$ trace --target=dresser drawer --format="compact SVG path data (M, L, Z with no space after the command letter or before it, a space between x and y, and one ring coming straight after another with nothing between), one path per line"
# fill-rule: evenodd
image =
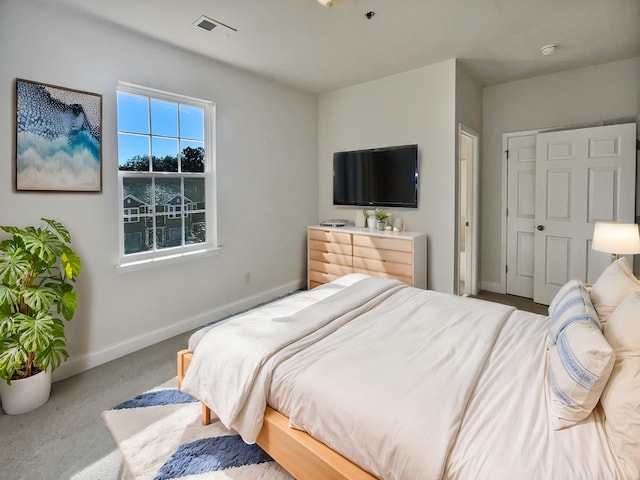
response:
M358 235L354 233L353 238L353 245L373 248L378 249L396 250L397 251L412 252L412 242L409 240L394 238L388 238L373 236Z
M355 246L353 248L353 256L358 257L405 264L408 265L412 265L413 261L413 256L411 252L382 249L376 249L371 247Z
M320 252L341 254L351 256L352 254L352 248L351 244L334 243L317 240L309 240L309 249L310 251L314 250Z
M308 232L310 240L318 240L326 242L338 243L342 244L351 245L351 233L337 232L325 230L313 229L309 229Z
M347 274L352 273L352 266L339 265L311 260L309 262L309 270L324 273L332 274L338 276L346 275Z
M412 277L412 265L408 264L384 261L385 260L378 260L370 258L354 257L353 260L353 267L364 269L371 271L390 274L399 275L410 278Z
M309 259L321 262L329 263L348 266L352 266L352 256L338 253L334 253L312 249L309 249Z
M309 283L322 284L330 282L340 277L341 276L332 274L309 270Z

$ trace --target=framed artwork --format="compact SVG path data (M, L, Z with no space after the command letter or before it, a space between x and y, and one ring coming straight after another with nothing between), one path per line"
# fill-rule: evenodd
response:
M16 191L27 191L102 192L101 133L102 113L102 95L24 80L17 78L16 171Z

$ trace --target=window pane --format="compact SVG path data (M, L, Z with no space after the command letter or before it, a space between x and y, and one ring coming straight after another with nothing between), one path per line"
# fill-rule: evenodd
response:
M151 192L152 192L152 178L123 178L123 208L139 207L142 214L153 214L153 205ZM130 198L133 203L129 202Z
M179 218L182 210L181 178L157 178L155 182L155 190L156 212L159 213L168 213L173 217L178 216Z
M185 239L187 244L206 243L206 224L204 212L197 213L188 215L185 219Z
M179 140L159 137L152 137L153 170L153 171L164 172L178 172L178 141Z
M151 101L151 116L152 134L155 135L178 137L178 112L177 105L178 104L159 100L153 99Z
M124 248L125 254L137 253L153 249L153 237L148 235L148 231L153 227L151 192L152 181L150 178L144 179L139 179L123 178L123 185L124 232Z
M204 140L204 110L200 108L183 105L180 105L180 137L198 140Z
M190 178L184 180L184 189L185 203L189 203L193 205L191 209L192 211L197 210L205 210L205 178Z
M182 140L180 143L181 149L182 172L205 172L204 155L204 142L192 141L186 141Z
M149 133L149 102L148 98L121 92L117 92L117 107L118 129L120 131L147 134Z
M149 140L147 136L133 135L130 134L118 133L118 155L119 169L125 171L149 171Z
M182 246L182 218L180 217L176 218L169 215L159 215L156 217L157 233L156 237L157 239L157 248L160 249Z

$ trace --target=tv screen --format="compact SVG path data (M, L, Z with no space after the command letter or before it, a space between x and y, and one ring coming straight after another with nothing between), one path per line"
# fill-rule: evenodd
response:
M334 153L333 164L333 205L405 207L417 208L418 180L418 145L413 145L400 146L352 151L338 152Z

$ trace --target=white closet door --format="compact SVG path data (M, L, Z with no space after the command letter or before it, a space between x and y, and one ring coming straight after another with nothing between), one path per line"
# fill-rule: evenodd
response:
M534 282L534 301L548 305L561 286L570 279L595 280L611 260L609 255L590 249L595 221L633 223L635 206L636 124L624 124L538 134L536 148L535 255Z
M507 293L525 297L532 298L534 289L534 242L536 171L536 134L510 137L507 144L508 155L507 164L508 175L507 256Z

